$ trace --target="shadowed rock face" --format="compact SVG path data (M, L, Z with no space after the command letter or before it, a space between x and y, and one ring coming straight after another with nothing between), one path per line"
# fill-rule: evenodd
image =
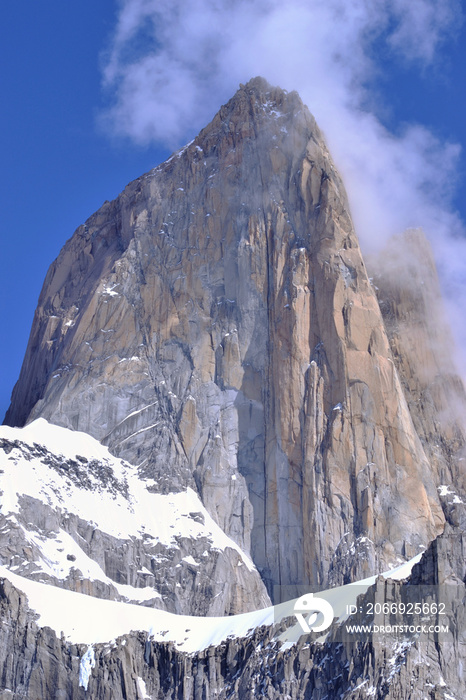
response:
M443 700L465 697L466 687L463 671L465 661L464 552L466 545L464 533L447 527L446 533L433 542L407 582L386 581L380 577L360 602L363 610L367 601L399 602L409 585L442 585L442 595L447 594L448 607L457 622L441 637L431 629L403 638L373 633L360 643L342 644L341 627L334 627L323 644L313 643L305 634L289 649L280 648L275 628L262 627L246 638L230 638L220 645L191 654L180 651L171 643L154 642L141 632L133 632L109 643L93 645L94 664L90 670L86 691L82 678L82 661L89 648L83 644L72 644L57 636L50 628L38 626L23 594L6 579L0 579L0 700L13 700L47 698L54 700L81 700L87 697L97 700L130 700L178 698L216 700L253 700L260 696L276 700L284 698L348 698L362 700L375 697L390 700ZM377 624L394 623L389 616L380 615ZM364 622L363 614L354 617L354 623Z
M409 409L417 432L440 484L451 485L462 493L466 491L466 479L464 446L465 442L466 400L464 386L456 371L453 356L454 343L447 321L434 260L429 244L421 230L409 230L402 236L391 238L388 247L368 260L368 268L373 278L393 356L408 402ZM457 526L463 518L459 504L445 494L441 499L448 521Z
M17 426L41 416L57 424L88 432L109 446L112 452L139 466L144 477L157 479L161 491L194 484L209 512L228 535L251 554L271 594L275 584L339 583L363 576L419 551L443 529L444 517L436 488L440 482L436 465L429 461L416 431L393 358L376 295L370 283L352 225L345 191L316 123L296 93L287 93L256 78L238 91L193 142L152 171L130 184L114 202L107 203L75 232L49 270L41 294L24 363L5 422Z

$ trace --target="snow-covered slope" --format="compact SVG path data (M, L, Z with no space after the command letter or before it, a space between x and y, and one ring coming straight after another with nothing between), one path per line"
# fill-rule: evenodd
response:
M47 626L54 630L58 636L63 635L67 641L77 644L88 644L113 643L116 638L126 635L133 631L145 631L153 641L171 641L180 650L192 653L212 645L216 646L229 637L247 637L259 626L279 623L292 616L296 599L255 611L238 615L208 618L174 614L161 610L150 610L137 605L99 599L65 590L58 590L46 585L25 579L0 566L0 577L5 577L18 589L25 593L29 607L38 614L37 624L42 627ZM345 618L347 606L356 602L357 597L375 583L376 576L352 584L323 591L318 594L332 605L335 616L340 621ZM401 580L409 575L413 566L421 559L420 554L408 562L382 575L386 579ZM297 621L276 638L285 642L286 646L291 646L304 634Z
M107 449L90 436L55 426L41 418L22 429L0 427L0 562L23 576L100 597L141 602L174 611L213 614L239 612L249 592L251 601L259 598L267 605L268 599L252 560L216 524L192 489L177 493L162 494L154 492L155 482L141 479L136 468L112 456Z

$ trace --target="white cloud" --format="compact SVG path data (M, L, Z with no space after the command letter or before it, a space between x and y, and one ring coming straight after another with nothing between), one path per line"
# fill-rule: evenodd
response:
M258 74L288 89L297 88L309 102L313 113L321 112L324 119L328 110L338 106L347 110L359 106L364 96L364 85L376 66L371 56L374 40L384 36L385 43L406 59L429 63L433 59L436 49L454 27L459 13L456 0L289 0L285 3L277 0L144 0L123 0L104 70L104 83L113 92L114 104L107 115L115 130L143 143L152 140L180 140L195 129L201 128L223 100L228 99L240 83Z
M430 64L434 59L439 43L445 40L450 33L458 27L458 21L461 17L460 4L457 0L452 1L446 0L392 0L389 4L398 23L389 38L390 45L409 59L418 59Z
M455 183L459 146L440 142L424 127L412 124L396 135L390 133L368 107L375 99L370 87L376 84L379 69L376 52L379 46L420 69L432 64L440 46L451 38L462 19L459 0L286 0L138 0L121 0L118 22L105 60L104 83L114 102L104 117L108 128L139 143L161 142L173 149L193 137L234 93L239 84L258 74L288 90L297 89L323 130L348 189L356 230L365 249L385 242L390 235L411 227L423 226L432 242L454 318L462 314L463 326L466 309L466 261L464 257L464 225L451 209L451 196ZM466 336L457 338L466 348Z

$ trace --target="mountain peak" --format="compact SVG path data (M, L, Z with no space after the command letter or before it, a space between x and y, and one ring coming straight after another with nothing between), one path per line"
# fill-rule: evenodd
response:
M250 552L271 594L276 584L338 583L361 577L390 564L398 556L411 556L435 536L445 522L430 467L412 421L392 357L381 313L367 274L351 220L345 189L315 122L297 94L271 87L260 77L241 87L193 142L146 175L131 183L115 202L106 204L73 235L49 270L39 302L23 367L6 420L19 424L40 417L68 428L87 432L108 446L112 453L137 466L143 478L154 480L160 492L194 488L218 525L245 551ZM390 517L395 501L398 518ZM347 555L362 550L365 556Z
M271 90L271 86L266 79L260 76L256 76L252 78L244 85L240 83L240 89L249 92L253 91L262 92L266 92Z
M265 149L269 150L273 140L278 140L278 146L283 146L286 141L293 141L292 137L286 140L285 135L292 131L298 138L298 143L293 144L292 150L299 153L313 134L319 142L319 147L323 147L322 137L314 119L296 91L288 92L279 87L272 87L263 77L257 77L250 80L246 85L242 85L228 102L222 106L209 125L203 129L193 143L200 146L203 140L208 149L213 148L227 135L231 138L231 143L227 144L229 148L242 146L244 141L250 139L265 143Z
M48 271L39 300L24 362L6 421L25 428L3 428L0 434L0 618L0 667L14 696L119 698L214 695L283 697L287 690L301 698L328 688L339 697L358 693L395 698L415 688L464 697L455 669L465 662L450 633L463 628L465 525L464 430L453 414L466 411L462 382L452 374L433 260L418 232L393 241L368 278L342 183L317 126L300 97L255 78L241 88L192 142L134 182L79 227ZM303 643L297 620L284 638L283 617L302 609L292 599L316 584L333 605L336 619L349 609L348 589L322 590L362 580L370 602L412 600L403 583L386 583L376 575L405 576L427 547L411 582L454 582L447 602L456 619L442 645L436 627L410 636L374 635L350 645L349 630L333 626L323 644ZM183 615L226 615L256 610L245 616L195 621ZM369 615L361 596L353 622L366 624ZM288 601L271 627L270 601ZM69 589L54 596L51 585ZM137 604L163 609L144 612ZM87 622L74 637L79 618ZM397 623L414 621L396 614Z
M297 92L294 91L290 93L286 90L278 86L273 86L267 82L267 80L260 76L256 76L248 81L245 85L240 84L239 89L236 94L232 97L231 101L235 101L240 93L242 93L260 103L265 104L270 104L277 103L283 105L287 100L290 104L298 104L303 107L301 99Z

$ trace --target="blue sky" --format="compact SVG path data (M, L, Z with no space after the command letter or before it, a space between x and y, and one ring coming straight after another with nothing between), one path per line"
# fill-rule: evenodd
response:
M356 13L339 23L326 12L328 7L338 8L339 0L330 0L325 6L316 0L316 15L308 11L313 2L291 1L286 17L272 0L238 1L236 15L221 1L216 3L216 15L212 20L210 0L192 0L196 13L180 19L180 0L171 3L132 0L67 3L57 0L40 3L29 0L5 5L0 32L2 108L0 112L2 147L0 199L1 271L0 315L2 326L0 389L0 413L4 414L21 365L37 300L48 267L75 229L107 199L115 198L127 183L166 158L171 151L191 139L233 93L239 83L258 73L287 89L298 88L328 136L332 151L346 178L354 213L363 238L383 219L386 236L409 224L456 230L461 236L466 218L466 155L450 144L466 144L466 32L455 3L451 3L452 16L438 20L445 25L440 36L432 21L424 26L409 14L414 6L421 12L450 5L448 0L392 0L393 13L368 18ZM382 182L385 202L394 191L396 216L383 202L375 212L368 207L354 175L357 159L372 160L365 176ZM296 35L296 18L303 27L309 20L318 52L307 55L307 36ZM289 64L274 61L275 48L288 43ZM437 242L440 251L449 247L448 231ZM409 186L392 175L396 162ZM349 150L344 135L352 135L358 149ZM339 54L328 45L335 33ZM153 86L154 75L163 75L160 84ZM382 18L383 31L374 31ZM292 57L295 44L301 54ZM368 5L356 0L354 7ZM462 276L462 266L453 273ZM233 27L231 35L223 26Z

